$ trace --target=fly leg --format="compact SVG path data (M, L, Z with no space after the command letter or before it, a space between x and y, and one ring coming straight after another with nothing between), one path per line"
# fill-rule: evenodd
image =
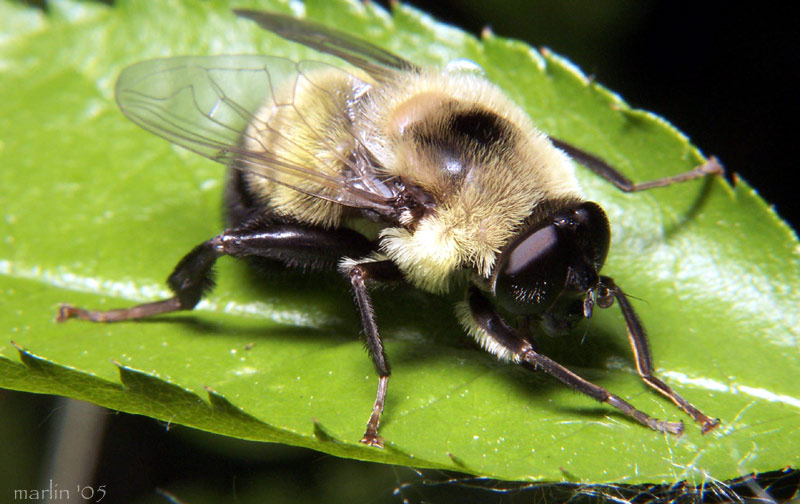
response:
M623 291L608 277L602 277L601 282L614 296L619 304L626 323L629 340L634 353L637 370L640 376L645 383L667 397L699 423L703 434L708 433L719 425L719 419L712 419L699 410L653 374L652 358L646 333L644 328L634 310Z
M372 245L363 235L347 229L330 230L287 223L254 220L240 227L227 230L221 234L197 246L180 261L166 282L175 296L163 300L140 304L129 308L108 310L89 310L65 304L60 307L57 318L59 322L74 318L96 322L115 322L145 318L175 311L193 309L200 299L214 287L213 265L220 256L227 255L239 258L256 256L279 261L291 267L318 268L334 268L343 256L364 256L372 250Z
M402 274L391 261L355 261L343 258L350 257L364 257L374 250L373 244L362 235L349 229L323 229L284 223L266 223L254 221L240 227L229 230L197 246L180 261L168 279L168 285L175 295L168 299L137 305L131 308L108 310L88 310L67 305L60 306L57 321L63 321L72 318L101 322L114 322L144 318L179 310L191 310L214 285L212 268L217 259L224 255L240 258L257 257L280 261L291 267L314 268L333 268L341 261L343 265L340 269L350 281L366 338L366 344L379 376L378 388L372 412L362 442L368 445L382 447L384 443L377 433L380 416L384 406L390 370L378 329L368 289L368 281L389 281L402 280Z
M402 274L390 260L382 261L344 261L340 267L340 271L348 277L352 287L355 303L359 311L367 348L377 371L379 379L376 397L373 407L364 435L360 441L365 444L381 448L384 446L383 440L378 434L378 428L381 414L384 407L390 370L389 364L385 354L384 346L379 333L368 287L368 281L374 281L385 282L402 280Z
M704 177L708 175L724 175L724 169L716 157L711 157L708 161L692 170L671 176L640 183L635 183L600 158L561 140L551 138L553 145L565 152L576 161L588 168L598 175L610 182L619 189L625 192L635 192L673 184Z
M531 343L523 338L506 324L491 304L476 287L471 287L468 294L468 305L471 316L470 331L487 350L501 357L529 368L542 370L573 389L589 396L600 402L609 404L651 429L661 432L678 435L683 434L683 422L669 422L656 419L637 409L625 400L586 380L555 361L535 351Z

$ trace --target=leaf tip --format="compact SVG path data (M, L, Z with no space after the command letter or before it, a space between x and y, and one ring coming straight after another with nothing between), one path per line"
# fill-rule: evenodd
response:
M447 454L450 459L453 463L455 465L461 469L463 470L467 468L467 465L461 458L450 452L447 452Z
M326 430L319 421L317 418L312 417L313 427L313 437L318 440L324 442L329 442L338 444L339 442L336 438L326 431Z

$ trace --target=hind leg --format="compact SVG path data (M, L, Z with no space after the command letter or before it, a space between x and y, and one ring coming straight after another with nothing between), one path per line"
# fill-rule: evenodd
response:
M213 266L218 258L225 255L239 258L260 257L279 261L291 267L312 268L334 268L342 257L361 257L372 251L374 246L362 235L349 229L327 229L303 226L292 223L279 223L254 220L240 227L227 230L215 237L197 246L179 262L166 282L175 296L163 300L137 305L129 308L108 310L89 310L65 304L60 307L57 320L61 322L71 318L100 322L114 322L144 318L175 311L193 309L200 299L214 287Z

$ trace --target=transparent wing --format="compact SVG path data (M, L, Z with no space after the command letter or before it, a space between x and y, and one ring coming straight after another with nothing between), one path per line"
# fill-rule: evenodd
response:
M368 42L337 30L332 29L323 25L281 14L261 11L242 9L234 9L234 13L241 17L247 18L257 23L263 28L284 38L307 46L322 52L336 56L364 70L377 79L388 79L397 71L415 71L419 68L410 62Z
M369 86L342 70L321 62L297 61L276 57L255 55L193 56L147 60L128 67L121 73L116 86L116 101L125 115L141 127L174 143L211 159L280 183L300 192L352 207L372 209L382 214L391 213L392 195L377 186L374 174L365 172L365 167L342 155L340 161L349 167L347 178L342 172L318 159L316 163L300 163L297 159L316 159L310 151L294 160L277 154L260 137L252 136L247 143L244 138L248 125L257 120L260 131L267 130L285 148L281 151L306 149L294 139L270 127L270 120L279 110L288 111L298 120L304 120L302 112L294 107L294 91L300 86L318 86L315 80L320 71L341 72L357 86ZM322 144L328 140L318 133L313 133ZM336 154L338 146L330 145L330 151Z

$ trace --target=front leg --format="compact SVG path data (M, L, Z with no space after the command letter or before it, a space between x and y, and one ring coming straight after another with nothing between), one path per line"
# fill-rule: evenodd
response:
M362 261L344 260L340 267L340 271L347 276L351 284L355 302L360 314L362 328L365 336L367 348L377 371L379 379L376 397L366 430L361 442L368 445L383 448L383 440L378 434L378 428L381 414L384 408L390 369L375 318L375 315L368 289L367 281L398 281L404 278L393 262L387 260L379 261Z
M720 419L713 419L705 414L676 392L664 382L654 375L652 358L646 333L644 328L625 294L610 277L601 277L602 284L612 293L618 302L625 320L630 344L634 353L637 371L644 382L651 387L671 400L700 424L702 433L706 434L716 428L720 424Z
M683 432L683 423L662 421L651 417L621 398L579 376L562 365L535 351L531 343L523 338L507 325L505 321L497 314L493 306L474 285L468 292L468 311L461 314L462 321L467 327L472 336L488 351L503 359L531 368L540 369L544 371L573 389L614 407L648 427L656 431L679 435Z

